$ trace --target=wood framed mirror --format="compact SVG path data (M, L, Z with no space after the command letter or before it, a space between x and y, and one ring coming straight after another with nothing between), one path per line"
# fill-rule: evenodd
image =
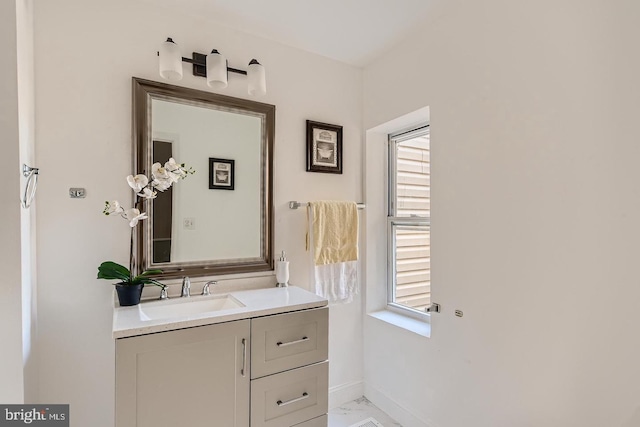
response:
M154 162L163 164L172 157L197 171L154 199L143 201L143 207L150 217L136 228L133 265L138 273L151 269L160 269L162 278L232 274L273 270L273 149L275 129L275 106L267 104L137 78L133 78L133 145L135 173L148 174Z

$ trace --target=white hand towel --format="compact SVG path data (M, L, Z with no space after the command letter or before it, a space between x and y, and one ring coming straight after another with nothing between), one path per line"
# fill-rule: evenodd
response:
M320 265L314 265L314 273L315 293L327 299L331 302L349 303L353 301L354 296L358 294L359 290L358 275L358 261L348 261L348 262Z

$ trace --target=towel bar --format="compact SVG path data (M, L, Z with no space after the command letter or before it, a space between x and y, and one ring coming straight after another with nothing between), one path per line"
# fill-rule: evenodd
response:
M305 207L309 205L308 202L304 202L290 201L289 204L289 208L292 209L297 209L301 207ZM357 207L359 210L364 209L366 205L363 203L357 203Z

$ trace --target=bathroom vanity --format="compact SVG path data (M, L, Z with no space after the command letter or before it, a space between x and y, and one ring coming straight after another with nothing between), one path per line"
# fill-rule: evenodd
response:
M138 306L114 308L113 336L116 340L116 427L218 427L326 427L328 403L328 309L326 300L300 288L290 287L233 292L224 295L200 296L142 303Z

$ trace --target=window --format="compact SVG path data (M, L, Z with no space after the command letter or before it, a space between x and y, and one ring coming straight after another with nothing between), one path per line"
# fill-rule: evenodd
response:
M427 125L405 132L389 136L389 160L388 249L389 268L388 289L388 308L417 317L425 317L431 304L430 293L430 145L429 126Z

